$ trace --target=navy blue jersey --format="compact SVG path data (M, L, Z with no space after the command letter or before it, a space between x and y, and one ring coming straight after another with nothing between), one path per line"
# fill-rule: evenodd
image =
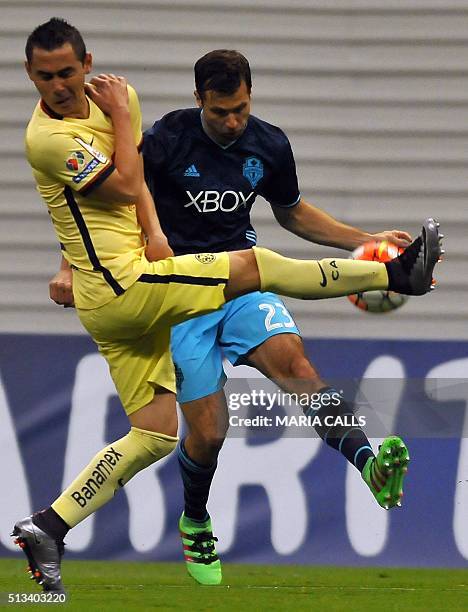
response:
M146 181L154 198L161 226L172 248L177 255L195 252L233 250L251 248L256 242L256 234L250 222L250 211L257 195L263 196L272 206L289 207L296 205L300 198L293 154L287 137L280 129L253 116L249 117L248 124L242 136L228 147L221 147L206 135L201 122L200 109L193 108L170 112L144 133L143 151Z

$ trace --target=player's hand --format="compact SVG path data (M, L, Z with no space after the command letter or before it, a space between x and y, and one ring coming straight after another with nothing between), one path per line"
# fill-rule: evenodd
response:
M72 270L61 270L49 281L49 294L51 299L56 303L65 307L70 307L74 306L74 298L72 288Z
M86 92L103 112L111 117L114 111L124 109L128 109L128 103L129 101L127 87L127 82L125 78L121 76L117 76L113 74L101 74L92 78L90 82L85 84L85 88Z
M372 235L372 238L377 241L387 241L396 245L396 246L405 248L412 242L412 238L410 234L404 231L398 230L390 230L377 233Z
M168 243L166 238L158 236L159 237L148 238L147 245L145 251L145 255L148 261L158 261L169 257L173 257L174 253Z

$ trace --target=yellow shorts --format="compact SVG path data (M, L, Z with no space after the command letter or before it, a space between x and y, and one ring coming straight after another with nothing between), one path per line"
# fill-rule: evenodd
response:
M121 401L127 414L131 414L151 401L157 388L175 392L175 376L170 349L171 327L185 320L217 310L225 303L224 289L229 276L229 258L227 252L212 254L186 255L155 262L147 262L144 272L134 284L121 295L101 307L90 310L77 310L80 320L98 346L100 352L106 359Z

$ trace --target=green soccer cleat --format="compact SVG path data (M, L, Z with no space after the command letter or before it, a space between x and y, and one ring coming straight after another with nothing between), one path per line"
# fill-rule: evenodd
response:
M362 472L362 477L370 489L380 506L387 510L395 506L401 506L401 499L403 495L403 481L408 469L409 457L408 450L401 438L394 436L390 436L385 439L379 449L378 455L367 460Z
M203 523L195 522L188 518L182 513L179 522L179 528L183 546L185 560L188 573L199 583L203 585L217 585L221 583L222 577L222 573L221 564L216 552L215 545L217 538L213 536L211 523L210 519Z

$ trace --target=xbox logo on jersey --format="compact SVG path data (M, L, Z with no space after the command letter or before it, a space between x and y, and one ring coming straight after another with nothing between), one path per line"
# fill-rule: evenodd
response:
M250 192L246 197L242 191L237 192L231 190L227 190L223 192L212 190L201 191L194 195L189 190L185 190L190 199L188 203L184 204L184 208L194 206L199 213L208 213L215 212L219 210L223 212L234 212L242 206L247 209L247 204L252 205L255 199L255 192Z

